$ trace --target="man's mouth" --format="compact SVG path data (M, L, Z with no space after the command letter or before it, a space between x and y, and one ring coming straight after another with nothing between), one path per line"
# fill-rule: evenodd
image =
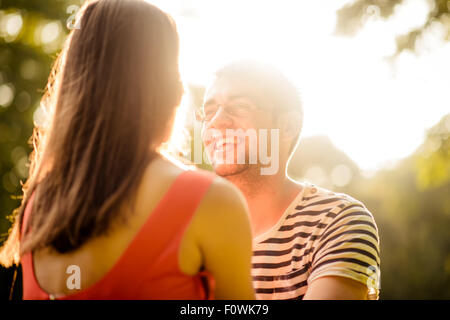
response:
M213 153L214 152L226 152L232 150L237 146L244 142L244 137L234 136L233 137L225 138L220 138L216 140L211 143Z
M213 151L215 152L219 152L228 151L232 149L236 144L236 142L234 138L226 138L224 139L219 139L213 142Z

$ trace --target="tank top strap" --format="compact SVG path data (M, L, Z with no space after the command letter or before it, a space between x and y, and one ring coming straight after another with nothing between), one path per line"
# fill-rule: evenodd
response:
M29 221L35 195L36 191L33 191L33 192L29 199L23 215L22 223L21 227L20 238L22 238L27 227Z
M23 298L33 296L34 299L48 299L49 296L41 289L37 282L35 278L33 264L33 259L32 252L28 251L20 257L22 268L22 281L24 285L23 288ZM31 213L36 192L35 190L30 197L27 204L23 215L20 236L21 240L24 236L25 232L31 231L28 225Z
M201 170L189 170L183 172L177 177L135 237L126 253L126 257L121 261L119 269L129 272L142 272L142 268L152 269L165 268L163 269L178 268L177 255L182 238L195 212L212 182L215 177L212 173ZM141 261L140 267L136 262Z

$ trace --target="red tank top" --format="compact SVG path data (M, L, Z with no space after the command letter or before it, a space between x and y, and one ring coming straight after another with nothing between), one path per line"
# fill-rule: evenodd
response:
M189 300L206 299L212 299L214 290L214 279L210 273L203 271L193 276L186 275L179 269L178 256L180 244L186 229L203 197L214 178L211 173L200 171L185 171L178 176L133 239L114 266L99 280L92 285L75 293L57 299L80 299L84 300L97 299L185 299ZM23 276L23 299L53 299L53 296L45 292L39 285L35 277L33 263L32 252L28 252L21 257L21 261ZM32 206L33 194L29 201L23 217L22 234L28 221Z

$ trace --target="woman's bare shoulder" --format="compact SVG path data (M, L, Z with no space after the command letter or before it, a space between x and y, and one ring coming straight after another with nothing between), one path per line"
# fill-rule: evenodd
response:
M244 234L248 233L244 230L250 229L250 222L247 204L244 197L237 187L221 177L216 177L213 181L202 202L198 208L196 215L196 225L198 233L207 236L227 236L240 230Z

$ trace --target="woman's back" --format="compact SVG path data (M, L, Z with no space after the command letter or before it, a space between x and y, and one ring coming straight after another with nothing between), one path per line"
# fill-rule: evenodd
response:
M210 218L201 218L214 214L201 212L202 208L210 210L208 196L209 189L219 189L224 187L211 187L215 178L212 174L199 171L183 171L166 161L157 159L146 170L138 190L134 212L125 214L130 218L124 223L119 219L107 234L90 240L77 250L63 255L44 250L26 255L22 259L24 278L24 299L66 298L71 299L200 299L213 298L214 278L211 272L201 270L207 257L202 256L198 241L202 234L210 231L200 229L208 226ZM238 298L238 290L242 291L241 298L252 298L249 278L247 283L241 283L232 295L223 297L231 298L235 293ZM66 273L69 266L76 266L74 273L78 272L81 288L77 289L67 285L73 277L72 272ZM248 235L244 232L239 240L243 244L248 243ZM224 261L215 261L216 265L222 264L221 268L228 271ZM217 237L227 236L228 229L222 235L216 233ZM237 250L232 255L243 255Z

